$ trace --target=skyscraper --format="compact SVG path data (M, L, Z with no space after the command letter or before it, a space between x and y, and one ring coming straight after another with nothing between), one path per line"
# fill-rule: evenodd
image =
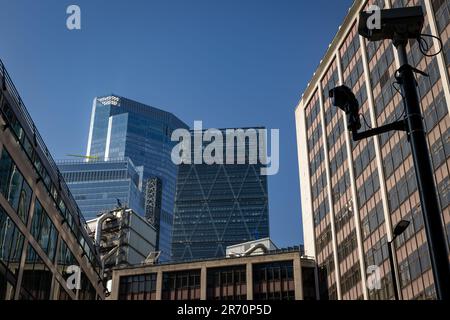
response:
M112 159L120 159L127 157L131 159L135 166L143 166L143 182L145 186L147 179L156 177L161 180L162 192L159 237L159 248L162 252L161 260L170 260L173 217L173 210L175 194L175 187L178 167L171 161L171 152L174 144L171 140L171 133L178 128L188 128L188 126L172 114L138 102L114 95L107 96L94 98L87 150L87 156L96 156L105 160Z
M249 152L258 148L258 144L246 139L246 164L180 164L177 182L174 216L174 228L172 250L173 260L183 260L224 257L227 246L252 240L269 237L268 189L267 184L267 176L261 175L262 164L249 164L248 159ZM196 144L193 138L196 134L192 133L192 145ZM224 136L227 129L220 129ZM193 155L196 150L192 149Z
M71 191L82 213L86 220L94 219L102 212L107 212L121 205L133 209L134 212L144 217L144 195L141 188L142 182L142 168L136 168L129 158L123 159L112 159L107 161L101 160L91 160L88 162L81 160L65 160L57 162L60 171Z
M348 132L346 120L341 111L331 105L328 90L343 83L352 88L358 99L365 129L391 123L403 116L403 101L395 83L395 72L400 67L397 53L390 41L368 42L359 35L357 21L359 12L374 4L382 8L388 8L421 5L426 16L423 33L440 36L444 45L442 54L432 57L425 57L420 51L417 41L411 41L408 47L409 62L415 67L428 73L429 77L417 75L418 87L436 179L445 229L448 237L450 233L450 183L449 172L450 150L450 81L449 0L439 0L405 1L401 0L371 1L358 0L354 2L302 97L296 110L297 136L301 189L303 224L306 255L316 256L323 285L322 297L332 299L389 299L393 297L391 270L389 264L387 242L392 239L394 226L402 219L412 222L406 232L395 240L395 255L401 299L433 299L436 295L410 147L405 132L392 132L358 142L353 142ZM368 287L367 278L373 265L380 272L381 289ZM439 49L435 44L431 50Z

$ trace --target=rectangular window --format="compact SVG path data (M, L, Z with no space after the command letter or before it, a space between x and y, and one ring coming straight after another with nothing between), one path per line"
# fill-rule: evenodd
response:
M32 221L31 232L34 237L47 255L49 259L53 261L55 257L55 253L58 236L58 233L54 225L46 212L42 207L42 206L36 198L34 214Z
M29 210L32 195L32 191L28 183L24 180L23 176L7 151L3 148L0 160L0 190L3 195L8 201L17 214L26 226L28 220Z

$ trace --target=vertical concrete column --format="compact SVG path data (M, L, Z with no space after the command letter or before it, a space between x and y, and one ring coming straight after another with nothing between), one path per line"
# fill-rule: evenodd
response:
M248 262L246 266L246 273L247 291L247 300L253 300L253 276L252 263Z
M447 71L446 63L445 58L443 54L436 55L436 60L438 65L440 76L449 114L450 114L450 77ZM439 36L439 32L431 0L425 0L424 2L429 23L431 32L434 35ZM437 39L433 39L434 48L439 48L439 43Z
M332 240L333 256L335 268L335 276L337 296L337 300L342 300L342 295L341 290L339 261L337 251L338 253L337 240L337 234L335 228L335 224L334 215L335 217L332 193L331 167L330 163L328 146L326 128L324 100L323 97L323 89L320 80L317 89L319 93L320 109L320 117L322 125L322 133L324 156L324 160L326 175L327 184L326 188L329 207L330 222L331 226Z
M355 226L357 242L357 248L359 260L361 279L364 279L361 282L364 300L368 300L368 294L366 284L366 280L365 282L366 276L364 258L364 249L362 236L360 214L359 209L355 175L353 163L353 156L351 140L350 133L347 129L344 133L345 137L346 147L348 164L350 179L352 182L350 187L351 191L352 199L350 200L354 217ZM339 50L336 55L336 62L337 60L339 79L340 85L344 85L344 77L340 59ZM343 120L345 128L348 128L347 118L344 115ZM360 45L360 49L363 47Z
M294 278L295 294L295 300L304 300L303 284L302 273L301 262L300 255L294 259L293 262L293 274Z
M200 283L200 291L201 289L200 295L200 299L202 300L206 300L207 298L207 270L206 266L202 266L201 268Z
M163 273L161 270L157 272L156 289L156 300L162 300L162 287Z
M119 290L120 276L116 273L118 272L113 271L111 289L111 294L108 300L118 300L119 298L118 293L119 295Z

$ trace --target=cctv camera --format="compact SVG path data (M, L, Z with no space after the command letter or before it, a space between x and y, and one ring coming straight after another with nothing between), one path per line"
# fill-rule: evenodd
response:
M410 7L380 10L373 9L375 10L360 13L359 24L358 30L360 35L366 38L370 41L377 41L386 39L397 40L417 39L421 34L424 23L424 14L421 6L416 6L414 7Z
M344 85L333 88L329 91L329 97L333 99L332 101L333 105L339 108L345 112L347 116L348 125L348 129L355 132L359 130L361 126L359 115L359 104L356 98L351 89Z

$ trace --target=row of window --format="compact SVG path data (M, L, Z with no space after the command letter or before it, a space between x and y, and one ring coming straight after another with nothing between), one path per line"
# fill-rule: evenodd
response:
M336 213L335 218L335 228L337 234L353 217L353 209L351 205L351 201L345 205Z
M365 254L365 257L366 267L373 266L371 265L381 266L383 262L389 258L389 250L386 236L383 236L380 240L371 247L369 248Z
M429 269L431 265L427 244L421 245L418 249L408 256L406 259L399 263L399 271L402 288L403 287L408 286L407 285L418 278Z
M338 251L338 261L341 262L353 252L357 247L357 245L356 230L354 230L340 243L339 244L337 249Z
M95 253L89 244L91 239L86 240L87 236L83 234L80 217L81 217L81 212L71 212L67 207L60 192L62 187L65 187L66 192L70 195L70 191L61 178L58 182L58 186L53 183L49 174L43 164L35 148L39 147L37 140L35 138L33 143L27 136L10 105L5 101L3 101L0 110L6 122L22 149L29 159L39 177L38 182L42 181L49 194L54 201L55 206L67 223L72 233L78 241L80 246L86 254L92 265L94 270L99 271L97 265ZM35 132L36 136L35 137L39 137L39 133ZM46 155L50 157L47 150ZM74 199L73 202L76 206Z
M156 282L157 276L156 272L151 274L136 275L134 276L120 277L119 292L119 300L156 300Z
M378 191L380 187L380 183L379 179L378 172L376 169L363 183L363 184L358 190L358 202L361 209L369 199Z
M320 223L326 216L329 212L329 205L327 197L325 197L325 198L314 211L314 220L315 226L319 225Z
M391 188L388 192L388 198L389 206L392 212L398 209L409 197L413 193L417 190L417 185L415 171L414 167L411 167L405 175L401 179L397 181L396 185Z
M363 238L364 240L368 238L373 232L379 228L381 224L385 222L382 202L378 202L376 206L372 209L362 221L361 226L362 224L362 228Z
M341 276L341 290L343 295L349 291L356 286L361 279L361 272L360 268L359 263L356 263L348 270Z
M341 147L336 153L335 157L333 157L330 161L330 174L332 178L336 173L338 169L342 167L343 164L347 159L346 145L345 144L341 146ZM339 121L340 124L343 121Z
M368 166L370 163L375 157L375 149L374 144L372 141L368 141L366 145L362 150L358 156L354 159L355 177L357 179Z
M0 191L10 204L25 225L27 225L30 204L31 202L32 190L15 164L6 150L4 148L1 153L0 162Z
M389 153L385 156L383 160L385 177L387 180L394 172L404 161L409 155L411 151L410 145L407 139L407 135L403 134L400 139L399 142L394 145Z
M317 253L319 253L331 242L332 238L331 225L328 225L325 229L316 239L316 249Z
M341 56L341 60L342 70L346 70L351 61L354 56L358 51L360 47L360 44L358 35L355 35L344 52Z

